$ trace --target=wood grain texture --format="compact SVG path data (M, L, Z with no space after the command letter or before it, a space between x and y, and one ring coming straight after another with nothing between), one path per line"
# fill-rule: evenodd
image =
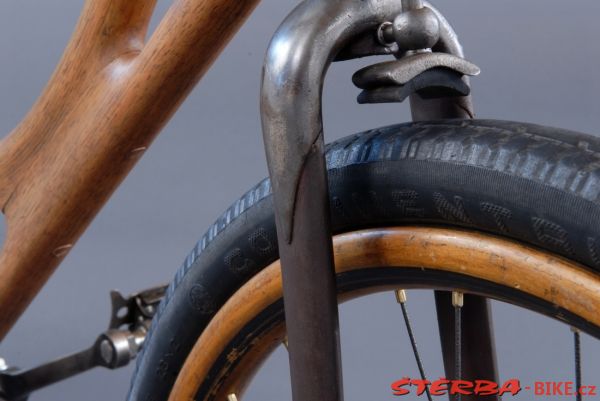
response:
M473 232L440 228L408 227L397 227L359 231L336 236L333 240L336 272L340 273L361 269L388 267L402 269L426 268L461 274L514 288L563 308L583 318L596 326L600 326L600 277L579 265L557 256L514 242L489 235ZM218 357L238 332L263 310L282 297L282 286L280 265L277 261L263 270L236 292L216 314L195 344L178 376L169 400L174 401L193 400L198 388ZM246 385L245 380L253 376L253 372L263 359L257 354L272 349L273 344L260 341L281 341L285 333L281 327L275 327L271 333L264 333L262 339L252 343L258 348L248 354L250 359L236 361L236 373L221 379L219 388L212 389L217 399L224 399L228 393L237 393L239 399ZM378 290L382 287L344 294L344 300Z
M99 210L150 144L160 130L254 8L258 0L176 0L148 42L144 43L148 24L157 0L87 0L75 31L58 66L43 93L21 124L0 143L0 200L6 217L8 230L0 260L0 308L0 340L5 335L73 245Z

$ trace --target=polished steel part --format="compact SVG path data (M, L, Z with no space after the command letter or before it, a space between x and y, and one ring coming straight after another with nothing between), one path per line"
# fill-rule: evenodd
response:
M112 311L109 329L98 337L92 346L82 351L63 357L28 370L9 368L0 369L0 400L13 401L25 401L32 392L40 389L96 367L102 367L113 369L125 366L136 357L145 340L148 329L157 307L164 295L166 286L159 286L125 297L116 291L111 291Z
M424 6L417 9L405 10L395 18L390 29L384 31L384 35L387 34L387 40L393 39L399 46L403 50L415 50L432 48L439 41L439 22L434 12ZM391 32L391 38L389 37Z
M366 67L354 74L353 81L357 87L364 89L357 98L358 103L379 103L402 102L411 95L417 94L424 98L463 97L470 95L470 89L466 75L479 75L479 67L456 55L440 52L432 52L431 49L438 43L440 35L440 21L436 13L418 1L403 2L403 10L392 22L386 21L379 25L376 32L376 40L382 46L398 48L394 54L398 60L385 62ZM455 117L450 113L449 117Z
M282 271L286 323L289 341L289 354L293 400L298 401L339 401L343 400L339 338L339 329L331 239L327 175L323 151L324 147L321 98L324 78L329 65L340 51L369 32L375 33L380 24L393 18L402 11L400 4L393 0L340 1L306 0L289 15L278 29L269 46L263 70L261 93L261 114L265 146L272 187ZM434 50L462 56L462 50L451 27L439 13L435 11L439 24L439 40ZM460 107L469 108L468 97Z
M380 44L384 46L389 47L393 45L397 45L393 32L393 23L388 21L384 21L377 29L377 39Z
M367 36L374 37L378 26L383 22L391 20L402 11L400 3L394 0L368 0L359 2L351 0L334 1L309 0L300 4L285 20L272 39L265 60L261 93L261 113L264 139L279 226L286 243L291 241L298 184L303 167L313 145L318 141L322 131L321 97L324 78L329 65L339 52L350 48L354 40ZM463 57L462 48L450 24L434 7L424 2L436 15L440 24L440 40L432 50ZM469 97L451 102L459 109L471 109ZM378 51L390 53L379 44Z
M424 5L424 1L422 0L402 0L402 5L403 11L413 10L422 8Z

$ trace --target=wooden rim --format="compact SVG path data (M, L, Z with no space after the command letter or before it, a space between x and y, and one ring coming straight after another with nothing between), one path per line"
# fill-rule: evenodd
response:
M556 305L596 326L600 326L600 277L581 266L563 258L511 241L480 233L443 228L407 227L393 227L359 231L338 235L333 238L336 272L340 273L363 269L385 267L406 269L425 268L459 274L514 288L532 296ZM193 400L204 378L229 342L259 313L282 297L282 285L279 261L276 261L255 276L234 294L216 314L198 339L180 371L169 398L170 401ZM267 350L269 344L264 344L248 355L251 360L259 361L258 354ZM243 390L243 381L238 378L222 389ZM268 337L282 338L283 327L278 327Z

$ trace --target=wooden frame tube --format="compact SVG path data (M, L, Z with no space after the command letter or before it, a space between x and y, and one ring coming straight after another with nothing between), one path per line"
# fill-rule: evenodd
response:
M156 0L135 1L127 0L87 0L71 41L45 90L21 124L0 143L0 199L7 221L8 232L0 258L0 340L4 336L65 256L99 210L150 144L157 134L254 8L259 0L176 0L146 45L144 40Z

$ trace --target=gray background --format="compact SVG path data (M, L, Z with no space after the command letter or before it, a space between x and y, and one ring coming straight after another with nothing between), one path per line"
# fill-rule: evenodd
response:
M197 239L226 206L266 174L259 122L258 99L260 68L269 37L296 1L264 0L103 211L0 347L0 354L12 363L26 367L87 346L106 325L109 313L108 290L115 287L127 293L169 280ZM599 1L517 0L492 1L441 0L436 3L458 30L469 57L481 67L484 73L473 82L478 117L520 120L596 133L600 120L600 78L597 73L600 5ZM4 0L0 2L0 131L7 134L25 114L49 77L70 35L82 5L82 0ZM393 294L384 294L347 304L341 310L347 400L392 399L388 384L405 375L417 376ZM537 379L558 380L571 378L571 346L569 329L527 312L515 312L514 308L494 305L502 378L520 377L525 384ZM363 129L409 120L405 105L358 106L354 101L357 91L350 82L351 73L365 61L333 66L325 90L325 131L328 142ZM32 400L95 400L124 399L132 368L114 372L99 369L38 393ZM426 293L411 294L410 307L427 369L434 378L442 375L430 294ZM280 350L273 356L246 399L255 400L284 399L287 391L286 354ZM584 339L588 383L600 385L597 378L599 347L594 341ZM155 21L163 14L170 2L160 0Z

